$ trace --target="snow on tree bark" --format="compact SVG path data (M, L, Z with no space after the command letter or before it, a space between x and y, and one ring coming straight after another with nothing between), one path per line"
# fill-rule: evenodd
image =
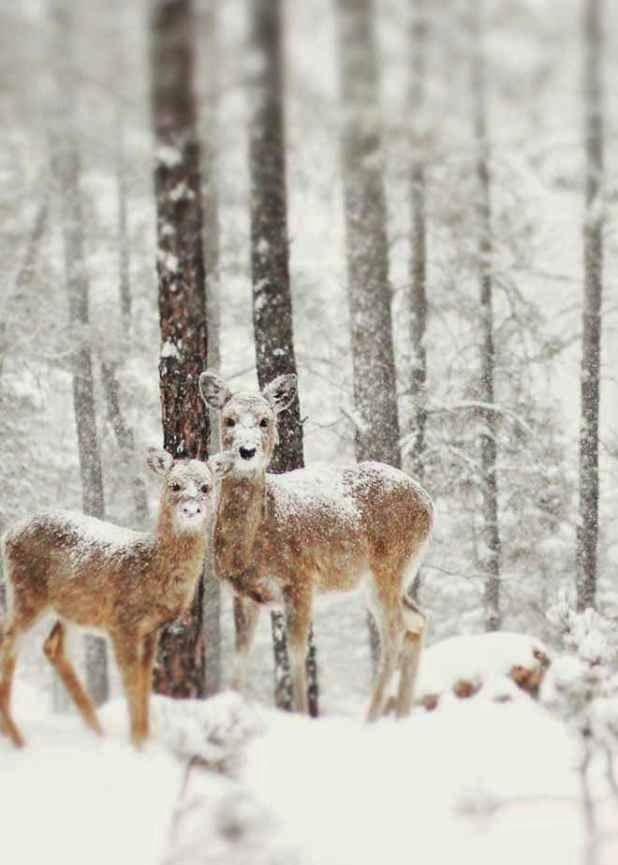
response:
M581 380L581 415L579 461L579 515L577 535L577 606L580 611L595 605L597 576L597 554L599 523L599 428L600 372L604 216L603 201L604 147L602 65L603 49L602 0L586 0L584 11L584 108L586 171L585 188L585 209L583 229L584 276L582 327Z
M360 422L356 431L356 454L359 461L374 459L400 468L401 463L389 276L386 203L383 177L377 63L371 0L337 0L343 119L341 137L341 147L346 237L355 409Z
M156 145L156 163L154 177L157 214L157 264L161 337L162 346L159 369L164 448L176 458L206 458L209 435L208 417L198 391L198 379L207 362L207 335L204 262L202 244L202 215L199 142L197 133L194 86L193 11L191 0L158 0L153 7L150 32L151 106ZM156 692L179 697L204 697L206 660L203 624L204 581L202 577L190 611L183 621L169 626L162 635L154 680Z
M296 373L293 332L292 302L290 288L285 151L283 67L280 0L254 0L252 7L253 48L257 62L251 91L250 156L251 208L251 262L253 289L253 314L258 380L262 388L279 374ZM290 407L278 421L279 441L271 465L273 472L290 471L303 466L303 440L299 400L297 395ZM275 664L275 701L279 707L291 710L293 703L285 629L281 614L275 613L271 615ZM317 666L313 638L311 634L307 668L309 683L310 713L316 715L318 710Z
M493 329L492 230L491 226L490 155L487 122L485 67L482 26L483 6L475 0L470 0L469 8L472 61L471 85L473 105L473 119L476 150L476 174L478 182L477 202L478 260L480 292L480 315L481 335L480 358L480 400L488 406L494 405L495 351ZM487 631L499 630L501 624L500 595L500 549L497 464L497 417L495 411L481 409L479 416L482 425L480 439L482 498L481 517L482 521L480 563L485 579L484 597L485 625Z
M83 512L104 520L105 514L104 491L101 458L97 429L89 314L89 285L84 244L84 218L81 185L81 166L75 118L77 106L74 72L71 63L73 49L74 25L68 3L61 3L54 10L54 19L57 72L56 90L57 112L52 137L52 159L57 179L69 319L72 340L71 359L73 400L82 493ZM100 638L88 634L85 638L86 676L88 690L97 705L103 703L109 695L106 643Z

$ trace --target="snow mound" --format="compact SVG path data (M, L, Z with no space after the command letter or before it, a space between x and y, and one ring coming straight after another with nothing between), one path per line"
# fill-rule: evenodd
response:
M526 635L503 632L458 636L437 643L425 650L422 658L417 686L417 698L429 708L434 708L442 694L452 693L457 697L469 697L483 689L488 697L499 700L509 700L519 695L522 689L530 693L536 693L549 663L549 652L540 640Z

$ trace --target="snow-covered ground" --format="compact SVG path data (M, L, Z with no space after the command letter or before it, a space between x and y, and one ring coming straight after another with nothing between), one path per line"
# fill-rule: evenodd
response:
M317 721L276 712L227 692L202 704L155 699L156 739L140 754L127 745L124 702L114 701L101 710L108 737L100 741L83 730L77 718L49 714L45 695L17 682L15 710L30 744L22 753L0 739L0 800L2 859L13 865L127 863L134 865L218 863L228 865L343 865L433 863L580 865L590 860L579 768L581 757L578 744L564 725L526 695L497 704L480 692L471 700L444 700L434 712L417 711L406 721L385 720L372 726L348 718L328 717ZM597 825L597 865L613 865L618 859L618 804L599 767L592 775ZM189 769L188 756L198 754Z

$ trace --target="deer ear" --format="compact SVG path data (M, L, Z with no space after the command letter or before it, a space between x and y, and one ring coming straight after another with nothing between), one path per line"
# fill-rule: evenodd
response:
M207 405L214 409L221 410L224 406L231 398L232 394L225 382L216 372L206 370L199 376L199 388L202 398Z
M266 386L262 392L263 397L269 402L275 414L279 414L290 406L296 394L297 388L297 376L294 374L285 374L277 377Z
M154 473L160 476L166 476L174 462L173 457L166 451L162 449L152 447L148 449L147 458L147 465Z
M235 454L231 451L224 451L215 455L208 460L208 465L215 478L219 480L226 476L231 470L236 460Z

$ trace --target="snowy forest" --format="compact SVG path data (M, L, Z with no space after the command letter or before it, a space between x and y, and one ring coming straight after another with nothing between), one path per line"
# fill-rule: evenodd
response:
M127 862L139 865L360 865L375 863L616 865L618 852L618 4L605 0L115 0L100 5L63 0L2 0L0 35L0 213L0 534L7 533L0 582L0 857L15 865ZM306 466L302 490L318 511L358 463L378 462L386 479L406 476L420 511L432 508L434 525L410 544L422 565L402 590L404 615L423 619L414 696L409 714L391 693L406 691L404 660L375 712L388 654L384 632L365 593L326 573L335 588L308 608L299 669L297 631L309 533L290 543L292 590L277 604L270 573L244 600L234 565L253 523L243 488L230 500L231 446L252 459L230 413L235 405L267 407L254 418L277 488L293 498L287 475ZM165 532L165 515L187 484L196 490L189 519L200 520L195 542L173 536L155 579L194 567L190 596L176 618L162 612L150 647L153 685L151 733L135 736L130 651L113 636L111 616L130 634L144 625L125 588L143 565L127 556L118 584L106 586L104 556L89 589L79 588L92 518L110 522L93 543L108 550ZM362 528L383 556L406 542L403 517L385 479L367 504ZM73 622L42 595L43 562L60 565L59 536L72 538L70 592L85 599ZM233 509L238 520L225 538L231 567L222 569L216 532ZM27 549L9 541L16 525L39 534ZM302 517L289 503L278 531L284 539ZM148 692L136 671L135 694Z

